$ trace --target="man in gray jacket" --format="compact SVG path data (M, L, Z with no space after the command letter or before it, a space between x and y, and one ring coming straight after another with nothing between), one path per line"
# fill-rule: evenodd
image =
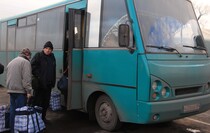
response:
M30 50L28 48L24 48L20 53L19 56L12 60L7 66L7 76L6 85L8 89L8 93L10 94L10 125L11 133L15 132L14 131L14 125L15 109L18 108L25 106L27 102L27 98L30 98L32 94L31 79L31 66L30 62L31 54Z

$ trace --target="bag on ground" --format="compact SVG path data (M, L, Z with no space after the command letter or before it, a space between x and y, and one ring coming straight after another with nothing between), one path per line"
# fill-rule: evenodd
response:
M61 110L61 93L58 91L53 91L51 92L50 105L50 109L54 111Z
M1 106L0 107L0 132L4 132L10 130L9 127L9 116L10 118L9 113L9 106L7 105L3 105Z
M42 108L37 106L33 107L25 106L24 107L18 108L16 109L15 114L15 119L14 132L17 133L23 132L30 133L41 133L45 129L45 125L43 121L41 116Z

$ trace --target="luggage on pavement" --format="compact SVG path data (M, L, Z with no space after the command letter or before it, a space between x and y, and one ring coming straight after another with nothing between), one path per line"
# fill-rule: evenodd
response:
M14 132L17 133L21 132L32 133L42 133L44 131L45 127L45 125L43 121L41 116L42 108L37 106L33 107L27 106L23 106L25 107L18 108L16 109L15 114L15 119Z
M1 105L0 108L0 132L4 132L10 130L9 127L9 106L7 105Z
M53 111L61 110L61 93L58 91L53 91L51 92L50 105L50 109Z

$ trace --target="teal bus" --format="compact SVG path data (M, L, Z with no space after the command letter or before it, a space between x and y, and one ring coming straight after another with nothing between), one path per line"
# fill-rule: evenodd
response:
M68 67L68 87L67 94L62 96L62 104L68 110L78 110L88 113L91 120L96 120L101 128L110 131L118 129L123 122L142 124L156 123L165 122L201 113L210 109L210 60L208 46L205 42L196 17L192 4L189 0L69 0L60 3L5 19L1 20L0 25L0 61L6 66L12 59L16 57L22 48L27 47L31 50L33 54L42 49L45 42L50 40L54 45L54 52L57 64L56 69L57 81L62 75L64 70ZM0 76L2 85L5 85L6 72Z

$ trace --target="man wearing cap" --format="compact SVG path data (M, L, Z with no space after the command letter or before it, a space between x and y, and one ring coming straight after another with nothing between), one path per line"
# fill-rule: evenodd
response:
M24 48L20 53L18 57L14 58L7 66L7 76L6 85L8 89L8 91L7 91L10 95L10 125L11 133L15 132L14 131L14 125L15 109L18 108L25 106L27 102L27 98L30 98L32 94L31 79L31 67L30 63L31 53L29 49L28 48Z
M32 87L34 91L34 105L41 106L43 109L42 114L42 118L46 123L46 115L47 109L49 106L50 97L52 88L55 86L56 78L56 62L53 52L52 54L53 48L53 46L51 42L49 41L45 43L45 44L42 51L35 54L36 55L32 58L31 63L32 68L33 80L37 80L35 84L32 83Z

